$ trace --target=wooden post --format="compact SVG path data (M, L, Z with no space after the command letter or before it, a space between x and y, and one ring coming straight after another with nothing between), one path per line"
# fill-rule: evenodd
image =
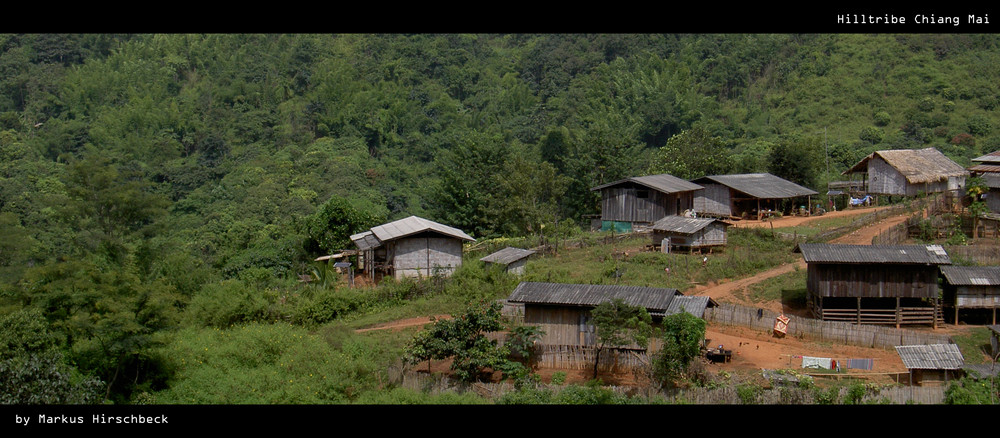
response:
M903 316L900 312L899 305L899 297L896 297L896 328L899 328L900 323L902 322Z
M934 299L934 310L932 328L935 329L937 328L937 316L939 313L940 303L940 299Z
M857 299L857 315L856 313L857 320L857 324L861 325L861 299L859 296Z

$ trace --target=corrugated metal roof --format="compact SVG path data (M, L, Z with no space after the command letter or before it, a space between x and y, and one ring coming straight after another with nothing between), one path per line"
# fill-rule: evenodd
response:
M975 162L984 163L995 163L1000 164L1000 151L996 151L989 153L973 159L971 161Z
M989 188L1000 188L1000 174L987 173L982 175L985 185ZM996 167L1000 168L1000 166Z
M941 245L857 245L835 244L803 244L798 245L798 249L807 263L879 264L916 264L949 265L952 261Z
M360 250L369 250L381 246L381 242L377 239L371 231L367 231L350 236L350 238L356 245Z
M949 370L960 369L964 364L964 358L959 348L956 344L934 344L930 345L917 345L895 346L897 352L902 360L904 365L908 369L931 369L940 370L945 369Z
M671 302L668 308L663 315L671 315L679 313L683 310L684 311L700 318L704 317L705 309L710 305L715 303L707 296L676 296Z
M974 165L968 168L969 172L990 173L995 173L1000 172L1000 164L977 164L979 165Z
M1000 366L995 366L992 364L966 364L961 368L970 376L973 372L981 378L994 377L1000 374Z
M962 266L942 266L940 270L947 282L952 285L995 286L1000 285L1000 267Z
M489 263L497 263L506 265L530 256L536 253L535 251L511 247L507 247L484 257L479 260Z
M697 183L713 182L721 184L755 198L764 199L782 199L802 196L817 195L818 192L773 175L768 173L754 173L752 174L720 175L707 176L693 180Z
M615 285L561 284L557 283L521 282L508 298L507 302L538 304L579 306L593 307L616 298L624 300L627 304L642 306L650 313L667 311L673 298L681 294L676 289Z
M628 182L635 183L665 193L672 193L698 190L704 188L701 186L674 176L667 174L653 175L627 178L593 188L590 190L594 191Z
M652 230L657 231L662 231L686 234L692 234L704 228L714 222L719 222L725 225L730 225L730 224L710 218L689 218L681 216L667 216L653 223Z
M909 183L924 183L944 180L950 177L968 175L968 171L934 148L916 149L885 150L875 151L842 174L867 172L867 162L877 156L881 158L903 175Z
M383 242L427 231L431 231L457 238L470 241L476 240L461 230L419 217L415 216L411 216L406 218L371 228L371 232L381 241Z

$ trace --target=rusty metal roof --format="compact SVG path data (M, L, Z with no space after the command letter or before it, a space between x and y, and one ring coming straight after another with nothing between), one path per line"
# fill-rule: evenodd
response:
M797 251L802 252L804 260L808 263L827 264L902 264L947 265L951 264L950 258L941 245L858 245L836 244L803 244L799 245Z
M507 247L482 258L480 260L487 263L494 263L506 265L530 256L536 253L535 251L511 247Z
M754 173L750 174L722 175L707 176L696 179L692 182L703 184L710 182L721 184L755 198L764 199L782 199L813 195L817 196L818 192L773 175L768 173Z
M672 300L681 294L677 289L616 285L563 284L557 283L522 282L515 289L508 298L508 302L537 304L594 307L604 302L619 298L628 304L642 306L650 313L665 312L669 309Z
M947 282L952 285L973 286L996 286L1000 285L1000 267L992 266L943 266L939 269Z
M696 232L715 222L718 222L728 227L730 224L716 219L708 218L691 218L680 216L673 216L667 216L655 222L651 228L655 231L661 231L685 234L691 234Z
M940 370L944 369L951 370L960 369L964 364L964 358L959 348L956 344L934 344L930 345L908 345L895 347L904 365L908 369L931 369Z
M613 186L629 182L635 183L664 193L671 193L700 190L702 186L693 183L673 176L668 174L653 175L627 178L592 188L591 190L594 191Z

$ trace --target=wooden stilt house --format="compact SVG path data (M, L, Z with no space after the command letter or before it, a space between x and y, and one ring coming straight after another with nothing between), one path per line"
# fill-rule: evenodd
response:
M943 298L947 306L952 306L954 313L954 321L957 326L959 319L959 312L964 309L968 312L989 312L988 318L991 324L997 324L997 311L1000 306L1000 267L994 266L941 266L940 270L943 278Z
M691 181L702 186L694 195L694 209L698 216L705 216L727 218L750 218L755 219L765 217L768 213L782 210L781 201L787 200L802 199L800 205L808 207L811 203L811 196L817 195L818 192L767 173L756 173L752 174L722 175L707 176Z
M637 177L632 177L595 187L590 190L601 192L601 229L606 231L611 229L624 232L631 231L633 228L647 226L666 216L673 215L681 215L684 211L692 208L694 193L700 186L668 174L661 174Z
M927 324L935 327L943 321L938 283L939 266L952 264L948 255L940 245L853 245L831 244L799 244L798 249L807 264L807 303L813 315L822 320L851 322L859 324L890 324L898 327L905 324Z
M717 246L724 246L727 242L726 228L731 225L715 218L693 218L677 216L668 216L659 220L651 226L652 232L653 245L666 245L663 251L667 252L674 248L689 250L709 248Z

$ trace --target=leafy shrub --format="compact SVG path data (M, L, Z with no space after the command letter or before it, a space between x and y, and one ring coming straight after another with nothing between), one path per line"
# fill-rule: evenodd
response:
M225 327L250 322L267 320L270 315L268 310L269 304L263 297L261 292L235 280L227 280L219 283L206 284L198 294L193 297L185 312L187 317L192 321L202 326Z
M878 111L873 115L874 122L877 126L882 127L887 126L891 122L891 118L887 111Z
M867 142L871 144L876 144L881 143L884 137L884 133L881 129L877 127L870 126L865 128L860 132L859 137L861 140Z

